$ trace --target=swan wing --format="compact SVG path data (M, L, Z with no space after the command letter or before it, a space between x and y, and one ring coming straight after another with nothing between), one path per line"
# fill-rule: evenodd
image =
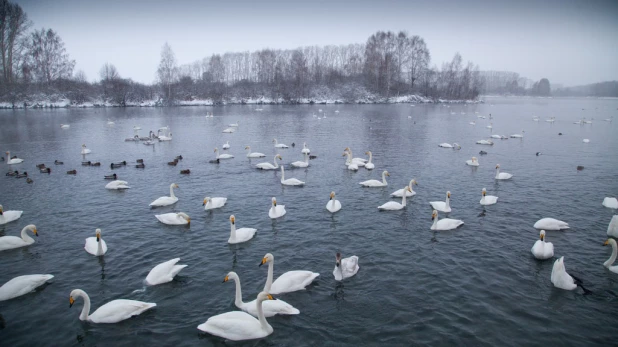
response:
M170 282L181 270L188 265L176 265L180 258L175 258L157 265L150 271L146 278L146 283L150 285L155 285Z
M378 207L378 209L383 210L399 210L404 208L404 206L400 203L392 201L390 201Z
M551 230L558 230L569 229L568 223L552 218L543 218L538 221L534 224L534 228L538 229Z
M374 179L370 180L369 180L358 183L366 187L379 187L384 185L382 182Z
M173 198L169 196L165 196L157 199L148 205L151 206L167 206L176 203L178 200L177 196Z
M20 218L23 212L24 211L4 211L2 215L0 215L0 225L5 224L11 222Z
M547 243L540 240L537 240L533 246L531 250L531 252L537 260L538 259L543 260L548 259L554 256L553 244L548 242Z
M25 241L20 237L12 236L3 236L5 237L0 237L0 251L22 247L30 245L30 244Z
M274 316L278 314L283 315L292 315L299 314L300 311L288 303L279 299L274 300L267 300L262 302L262 306L263 312L265 317L270 317ZM257 313L256 300L247 303L243 303L242 310L250 314L255 317L257 317Z
M464 222L460 220L447 218L446 218L439 220L437 224L439 228L436 230L450 230L455 229L460 226L464 224Z
M251 239L255 236L257 229L251 228L240 228L236 230L236 238L235 240L229 239L228 242L229 243L233 244L245 242Z
M618 209L618 199L616 198L605 197L603 201L602 205L608 208L617 209Z
M90 238L86 238L86 242L84 248L87 252L93 255L98 256L98 242L96 241L96 237L88 237ZM105 242L101 237L100 239L103 254L99 254L101 255L105 254L107 251L107 246Z
M352 257L345 258L341 260L341 264L344 275L345 278L353 276L357 273L359 269L358 260L358 256L350 256Z
M184 218L180 217L175 213L166 213L168 214L155 215L156 218L161 222L165 224L172 225L182 225L187 224L187 222Z
M156 306L156 304L132 300L118 299L109 302L100 307L87 318L94 323L115 323L140 314L147 310Z
M341 208L341 203L337 200L331 200L327 203L326 208L332 213L334 213L340 210Z
M211 317L204 323L197 327L199 330L221 337L231 340L236 341L260 338L269 335L270 333L262 329L258 320L247 313L238 311L231 311Z
M314 273L310 271L298 270L293 271L289 271L283 274L276 279L272 284L270 292L272 294L291 292L295 291L302 290L308 285L317 277L319 276L319 273Z
M281 183L285 185L292 185L294 186L303 185L306 183L295 178L291 178L289 179L283 180Z
M47 274L35 274L33 275L25 275L16 277L10 280L3 285L0 289L0 301L8 300L28 293L32 291L54 277L53 275Z
M574 282L573 278L567 273L565 268L564 263L563 257L562 257L555 261L552 271L551 276L551 280L555 287L567 290L573 290L578 286Z
M614 215L611 220L608 226L607 233L608 236L613 236L614 238L618 238L618 215Z

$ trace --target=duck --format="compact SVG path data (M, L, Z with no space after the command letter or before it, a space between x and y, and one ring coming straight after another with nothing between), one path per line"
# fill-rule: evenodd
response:
M28 173L25 171L20 174L19 172L15 177L18 178L26 178L28 177Z
M406 194L402 194L402 202L400 203L392 201L387 202L377 208L380 210L399 210L403 209L406 205ZM410 189L407 185L406 187L402 188L407 191Z
M296 161L291 163L291 166L301 168L305 168L309 166L309 155L307 154L303 154L304 160L302 161Z
M475 144L486 145L493 145L494 143L490 140L480 140L475 142L477 143Z
M485 151L482 151L482 149L479 153L479 155L486 155L489 154Z
M18 164L22 163L25 160L15 157L11 157L10 155L10 151L6 151L5 154L7 155L7 159L6 163L9 165Z
M30 184L34 182L33 181L31 178L27 178L26 181L29 185Z
M509 136L512 138L523 138L523 134L526 132L523 130L522 129L521 134L513 134Z
M336 264L334 269L333 274L336 281L341 281L344 279L354 276L358 272L359 268L358 262L359 258L356 255L341 259L341 253L337 252L336 255Z
M326 208L329 212L334 213L338 212L341 208L341 204L340 201L336 200L335 196L335 192L334 191L330 193L330 196L329 201L326 205Z
M552 243L545 241L545 230L540 230L540 240L537 240L531 249L531 253L533 254L535 258L541 260L545 260L554 257L554 247Z
M46 168L46 165L44 164L38 164L35 166L39 169L43 169Z
M122 161L124 162L115 163L111 163L110 166L111 169L118 168L119 168L126 165L126 161Z
M18 248L28 246L34 243L36 241L28 235L28 230L38 237L38 232L36 226L31 224L24 227L21 232L21 237L11 236L6 236L0 237L0 251Z
M222 145L222 149L225 150L229 149L230 148L229 141L226 142L226 143Z
M487 195L486 194L486 188L483 188L482 191L482 197L480 201L480 204L483 205L492 205L497 203L498 198L497 196Z
M446 218L439 220L438 217L438 211L433 209L432 216L433 223L430 229L433 230L442 230L442 231L455 229L460 226L464 224L464 222L460 220L454 219Z
M55 165L64 165L64 163L62 161L56 160L54 162Z
M446 191L446 197L445 201L438 201L430 202L430 204L433 208L435 210L442 212L447 212L445 213L451 212L450 201L451 195L450 191Z
M258 229L252 228L242 228L236 229L235 222L235 216L231 215L229 219L230 221L231 232L228 241L229 244L235 244L242 243L248 241L254 237Z
M81 153L83 155L92 153L91 152L91 150L87 148L85 144L82 144L82 148Z
M508 173L501 173L500 170L500 164L497 164L496 167L496 172L495 179L498 180L507 180L512 178L513 176L512 174Z
M604 242L604 246L611 245L612 249L612 253L610 257L603 265L610 270L610 271L618 274L618 265L616 265L612 266L612 265L615 261L618 255L618 246L615 240L610 238L611 239L608 239Z
M274 165L268 162L265 162L256 164L256 168L264 170L274 170L279 168L277 161L277 159L282 160L282 157L278 154L277 153L274 157Z
M135 166L135 168L145 168L145 164L143 162L141 163L137 163Z
M20 173L16 170L14 171L10 171L5 174L7 176L16 176Z
M95 237L90 237L85 239L85 244L84 248L86 251L88 253L95 256L104 256L107 251L107 246L105 242L101 237L101 229L97 228L95 231Z
M204 323L197 326L198 330L233 341L239 341L263 338L273 333L273 328L268 323L265 318L262 306L262 303L267 300L275 300L270 293L260 291L255 302L258 319L245 312L233 311L224 313L211 317Z
M218 148L215 148L214 151L216 155L216 159L229 159L234 158L234 156L230 154L218 154Z
M466 161L466 164L470 166L479 166L479 163L477 157L472 157L471 159Z
M181 155L179 155L174 158L178 160L183 160L183 156Z
M417 181L414 179L412 179L407 187L408 189L404 188L397 190L394 192L390 194L390 196L395 197L402 197L405 192L406 197L411 197L415 195L416 195L416 193L413 189L413 185L418 185Z
M227 198L223 197L215 197L213 198L209 197L205 197L203 201L203 205L205 210L209 210L223 207L225 204L227 200Z
M184 174L189 175L191 173L190 170L191 169L183 169L185 170L180 170L180 174Z
M284 301L279 299L274 300L267 300L262 303L263 312L265 317L271 317L277 315L295 315L300 313L300 311L291 305ZM226 275L223 281L224 283L231 280L235 282L236 289L235 302L236 307L250 314L257 318L258 314L256 303L256 300L246 303L242 301L242 290L239 276L233 271Z
M371 170L375 168L375 166L372 162L372 152L370 151L365 152L365 154L369 156L369 160L366 162L364 167L369 170Z
M149 206L154 207L168 206L176 203L178 200L174 193L174 188L179 188L179 187L176 183L172 183L171 185L170 183L170 196L167 196L161 197L155 200L149 204Z
M272 197L271 201L272 205L270 209L269 210L269 216L271 219L275 219L283 216L286 214L285 205L277 205L276 197Z
M348 170L355 171L357 171L359 166L358 165L357 163L353 163L352 160L352 156L350 152L344 151L343 155L341 156L347 156L347 158L345 164Z
M92 162L90 161L84 161L80 164L83 166L91 166Z
M176 264L180 261L180 258L175 258L159 264L152 268L145 279L144 283L151 286L166 283L171 282L176 275L187 266L189 266L185 264L179 265Z
M96 311L91 314L89 313L91 305L90 299L86 292L80 289L75 289L71 291L69 300L70 304L70 307L72 307L76 299L80 297L84 300L84 306L79 317L80 321L88 321L94 323L116 323L138 315L157 306L156 303L151 303L133 300L119 299L111 301L98 308Z
M50 274L34 274L32 275L25 275L16 277L10 280L0 287L0 301L5 301L11 299L33 292L35 288L40 287L48 281L55 277Z
M554 231L564 230L565 229L569 229L569 227L568 223L552 218L543 218L539 220L534 224L534 228L539 229Z
M101 163L99 162L98 162L91 163L91 166L98 167L102 166L101 165Z
M282 148L284 149L289 148L287 145L280 143L277 142L277 139L273 139L274 147L277 148Z
M284 166L281 166L281 180L280 180L282 185L295 186L301 186L305 184L306 183L295 178L291 178L285 179L284 168Z
M567 273L564 264L564 255L554 262L551 274L551 281L555 287L562 289L569 290L573 290L577 288L577 284L576 284L574 279Z
M106 185L105 188L111 190L118 190L129 189L128 182L126 181L118 180L114 180Z
M270 253L268 253L263 257L259 267L269 262L268 267L268 271L267 280L264 289L265 292L269 292L275 294L285 293L303 290L319 276L319 273L315 273L311 271L301 270L289 271L282 274L273 282L273 278L274 256Z
M251 147L249 146L245 146L245 150L247 150L247 154L246 157L251 158L258 158L265 157L266 155L262 153L256 152L251 153Z
M75 169L67 171L67 174L72 175L76 175L77 171Z
M361 182L359 184L365 187L384 187L388 185L387 181L386 180L386 176L390 176L390 174L385 169L382 174L382 182L379 181L374 179Z
M611 220L608 226L607 233L608 236L611 236L615 238L618 238L618 215L614 215ZM1 221L0 224L2 224ZM1 204L0 206L1 208Z
M216 159L210 160L209 159L209 163L214 164L219 164L220 162L219 158Z
M618 199L616 198L609 197L605 197L602 204L605 207L613 209L618 209Z
M174 159L173 161L166 163L171 166L176 166L178 163L178 159ZM217 160L218 162L218 157Z
M144 163L144 160L142 159L137 159L136 162L139 163Z
M155 216L161 223L169 225L190 225L191 218L185 213L183 212L179 212L177 213L168 213L159 215L155 215Z
M117 178L117 174L113 173L115 174L107 175L106 176L105 174L104 179L116 180Z

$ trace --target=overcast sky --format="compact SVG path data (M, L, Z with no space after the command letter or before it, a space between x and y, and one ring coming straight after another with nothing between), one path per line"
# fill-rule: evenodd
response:
M371 1L353 0L305 1L283 0L279 1L141 0L10 0L21 5L37 29L52 28L61 36L71 57L77 61L76 70L83 70L90 81L97 80L100 67L106 62L114 64L123 77L146 83L154 82L162 45L167 41L171 46L179 64L189 63L215 53L277 48L292 49L300 46L362 43L377 30L405 31L424 38L432 55L432 64L440 65L459 51L465 61L470 60L479 65L481 70L517 71L522 76L537 80L546 76L552 84L576 85L618 79L618 0L538 0L511 1L495 0Z

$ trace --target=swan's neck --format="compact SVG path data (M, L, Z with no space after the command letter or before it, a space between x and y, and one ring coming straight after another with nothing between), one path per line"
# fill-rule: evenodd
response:
M236 230L235 223L231 223L231 234L230 239L232 240L236 240Z
M251 149L249 148L247 148L247 156L249 156L251 152Z
M406 207L404 206L406 206L406 201L407 189L404 189L404 191L402 195L402 206Z
M445 203L447 208L450 208L450 199L448 195L447 194Z
M235 304L237 307L241 307L243 305L242 296L242 292L241 288L240 279L239 278L235 278L234 280L236 289L235 300Z
M213 151L215 152L216 159L218 159L219 158L219 154L217 150Z
M370 152L369 157L368 163L372 163L372 152L371 154Z
M274 167L277 168L279 167L277 161L277 156L275 156L274 159Z
M91 303L89 296L83 291L79 290L77 295L82 297L84 301L84 305L79 317L80 320L84 321L88 320Z
M268 293L270 292L273 280L273 274L274 260L272 260L269 264L267 276L267 280L264 289L264 291ZM260 308L261 306L261 302L259 306Z
M438 217L434 218L433 225L432 223L432 228L437 228L438 221Z
M284 175L284 168L285 167L281 166L281 181L284 181L285 180Z
M29 236L27 232L29 229L26 227L22 229L21 233L21 237L26 243L30 244L34 243L34 239L33 239Z
M309 155L305 154L304 162L308 164L309 159Z
M485 203L485 194L482 194L482 196L481 203Z
M618 255L618 248L616 244L617 243L612 243L612 253L610 257L603 265L609 268L615 261Z
M496 178L498 178L500 173L500 168L496 168Z
M410 181L409 186L411 192L414 192L413 187L413 181Z
M268 331L272 331L272 328L268 323L264 315L262 305L263 300L258 299L256 302L257 308L258 318L261 325L262 329Z
M174 192L173 188L174 189L173 185L171 186L170 187L170 197L174 198L176 197L174 193Z
M346 161L346 165L350 165L352 161L352 157L350 152L346 152L347 157Z
M102 248L103 239L100 237L99 237L97 249L97 255L103 255L103 246Z
M386 178L386 174L384 173L382 173L382 183L385 185L387 185ZM404 194L405 196L405 191Z

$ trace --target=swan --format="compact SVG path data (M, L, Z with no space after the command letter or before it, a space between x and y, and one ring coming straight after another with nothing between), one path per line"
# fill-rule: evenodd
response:
M235 123L228 124L228 127L237 127L239 126L238 122L239 123L238 121Z
M548 119L546 119L546 122L550 122L551 123L555 122L555 117L551 117Z
M498 163L496 166L496 172L495 179L500 180L505 180L509 179L513 177L513 175L509 173L501 173L500 170L500 166Z
M301 168L305 168L309 166L309 155L305 153L304 155L303 153L304 159L304 161L296 161L290 164L292 165L292 166Z
M274 300L273 296L265 292L259 293L255 302L258 319L245 312L233 311L224 313L211 317L204 323L196 327L201 331L217 336L234 341L238 341L262 338L268 336L273 332L273 328L268 323L265 318L263 310L262 303L267 300Z
M403 209L406 205L406 195L408 194L402 194L402 202L400 203L392 201L390 201L379 206L378 207L379 210L399 210ZM409 186L402 188L408 192L410 192L410 190Z
M509 136L512 138L523 138L523 134L526 132L523 130L522 129L521 134L515 134Z
M467 165L472 166L479 166L479 163L477 157L472 157L471 160L467 160L466 163Z
M100 256L104 255L107 251L107 246L105 242L101 237L101 229L96 229L95 233L96 237L90 237L85 239L86 242L84 248L87 252L95 256Z
M254 237L257 229L251 228L242 228L236 229L235 222L235 216L231 214L230 218L231 232L228 241L229 244L236 244L248 241Z
M19 164L23 162L25 160L18 158L11 158L10 153L10 151L6 151L5 153L7 156L7 164L11 165L15 164Z
M92 153L91 152L91 150L87 148L85 144L82 144L82 148L81 153L83 155Z
M476 122L474 121L469 122L470 125L476 125Z
M115 124L115 122L114 122L109 119L108 120L107 125L110 126L116 125Z
M32 231L38 238L38 232L35 225L30 224L24 227L21 232L21 237L11 236L6 236L0 237L0 251L28 246L34 243L36 241L30 237L27 232Z
M253 152L252 154L250 146L246 146L245 148L247 151L247 153L246 157L251 158L256 158L265 157L266 155L262 153L257 152Z
M416 193L413 189L413 185L418 185L417 181L413 178L409 183L408 187L406 187L410 189L403 188L396 191L390 194L393 197L402 197L405 191L406 198L407 197L411 197L415 195L416 195Z
M540 121L540 118L536 116L534 116L533 119L533 121L537 121L536 122Z
M608 236L612 236L613 237L618 238L618 215L614 215L611 220L608 226L607 233Z
M366 164L367 160L362 158L353 158L353 154L350 148L348 147L347 146L344 150L344 154L346 152L350 153L351 163L355 164L359 167L363 166Z
M605 197L602 204L605 207L614 209L618 209L618 200L617 198Z
M583 139L583 143L588 143L591 141L588 139Z
M236 273L232 271L226 275L223 281L224 283L229 281L230 279L234 281L236 287L235 302L235 306L257 318L258 314L256 300L246 303L242 301L242 292L240 279ZM292 315L299 314L300 311L284 301L277 299L273 300L268 300L263 302L262 305L263 312L265 317L271 317L278 314L287 315Z
M310 154L310 149L307 147L305 141L303 144L303 150L302 148L301 153L306 154Z
M0 287L0 301L3 301L18 297L31 292L36 288L42 285L55 276L48 274L35 274L33 275L25 275L16 277L10 280Z
M117 180L110 182L104 187L107 189L113 190L128 189L130 188L127 181Z
M357 273L359 269L358 260L358 256L352 256L345 258L341 259L341 254L338 252L336 255L336 265L333 271L333 274L336 281L341 281L346 278L352 277Z
M442 212L447 212L445 213L451 212L450 201L451 194L449 190L446 193L446 200L444 201L438 201L430 202L430 204L434 210L436 210Z
M166 206L170 205L175 204L178 200L174 193L174 188L179 188L179 187L176 183L172 183L170 186L170 196L166 196L158 198L149 204L149 206L154 207Z
M562 289L569 290L573 290L577 288L574 280L566 271L564 264L564 256L556 260L553 266L551 276L551 281L555 287Z
M20 218L23 213L23 211L4 211L2 205L0 205L0 225L6 224L10 222L14 221Z
M61 129L69 129L70 127L70 125L68 124L61 124Z
M150 303L132 300L120 299L111 301L99 307L96 311L91 314L89 313L91 304L90 299L86 292L80 289L74 289L70 294L69 303L70 301L70 308L75 303L75 299L81 297L84 301L84 306L80 314L79 319L83 321L88 321L94 323L116 323L138 315L152 308L158 306L154 303Z
M222 145L222 149L225 150L229 149L230 148L229 141L226 141L226 143Z
M334 213L340 210L341 209L341 205L340 201L336 200L335 196L335 192L334 191L330 193L330 196L329 201L326 205L326 208L329 212Z
M497 196L487 195L486 194L486 188L483 188L482 191L482 197L480 201L480 204L483 205L492 205L497 203L498 198Z
M190 225L190 218L186 213L181 212L177 213L168 213L154 216L161 222L168 225Z
M493 129L493 125L492 127L493 123L490 123L490 125L487 125L486 128L491 129Z
M267 280L264 289L264 291L276 294L291 292L305 289L305 287L312 283L315 278L319 276L319 273L303 270L297 270L285 272L281 275L273 282L273 277L274 257L271 253L267 253L263 258L259 266L261 266L268 262L269 263L268 268Z
M286 214L285 205L277 205L276 197L272 197L272 205L270 209L269 210L269 216L271 219L275 219L283 216Z
M159 264L152 268L145 280L146 285L156 285L171 282L176 275L188 265L177 265L181 258L175 258Z
M277 159L282 160L282 157L278 154L277 153L274 157L274 165L268 162L265 162L257 164L256 166L258 169L267 170L273 170L279 168L277 161Z
M534 224L534 228L538 229L542 229L546 230L555 231L566 229L569 229L568 223L552 218L543 218L539 220Z
M134 126L133 129L135 131L141 130L142 128L138 126Z
M438 145L439 147L446 148L453 148L454 146L448 143L442 143Z
M607 244L611 245L612 249L612 253L610 257L603 265L609 269L611 271L618 274L618 265L612 266L616 259L618 254L618 246L615 240L610 238L604 242L604 246L609 245Z
M158 138L159 141L172 141L172 134L170 133L169 132L167 136L165 135L159 135Z
M533 254L536 259L543 260L551 258L554 256L554 245L550 242L545 242L545 231L541 229L540 234L540 240L537 240L531 249L531 253Z
M477 143L475 144L486 145L493 145L494 143L490 140L480 140L475 142Z
M347 156L347 158L345 164L348 170L357 171L359 166L358 165L357 163L353 163L352 160L352 156L350 152L345 151L342 156Z
M430 229L433 230L451 230L456 228L464 224L464 222L460 220L454 219L446 218L439 220L438 217L438 211L433 209L432 216L433 223Z
M205 210L209 210L223 207L225 204L227 200L227 198L223 197L215 197L213 198L209 197L205 197L203 201L203 205Z
M305 184L306 183L295 178L293 178L285 179L284 171L284 167L282 165L281 167L281 184L285 185L294 186L301 186Z
M221 132L226 133L233 133L238 129L234 127L230 127L225 129Z
M215 154L216 152L216 158L214 159L229 159L234 158L234 156L230 154L218 154L218 148L215 148L214 151Z
M278 143L276 139L273 139L273 143L275 144L274 147L277 148L290 148L286 145L281 143Z
M369 155L369 159L367 163L365 163L365 168L369 170L371 170L375 168L375 166L372 162L372 152L370 151L365 152L366 155Z
M361 182L359 184L365 187L384 187L388 185L386 180L386 176L390 176L390 174L385 169L382 174L382 182L381 182L377 180L369 180Z

